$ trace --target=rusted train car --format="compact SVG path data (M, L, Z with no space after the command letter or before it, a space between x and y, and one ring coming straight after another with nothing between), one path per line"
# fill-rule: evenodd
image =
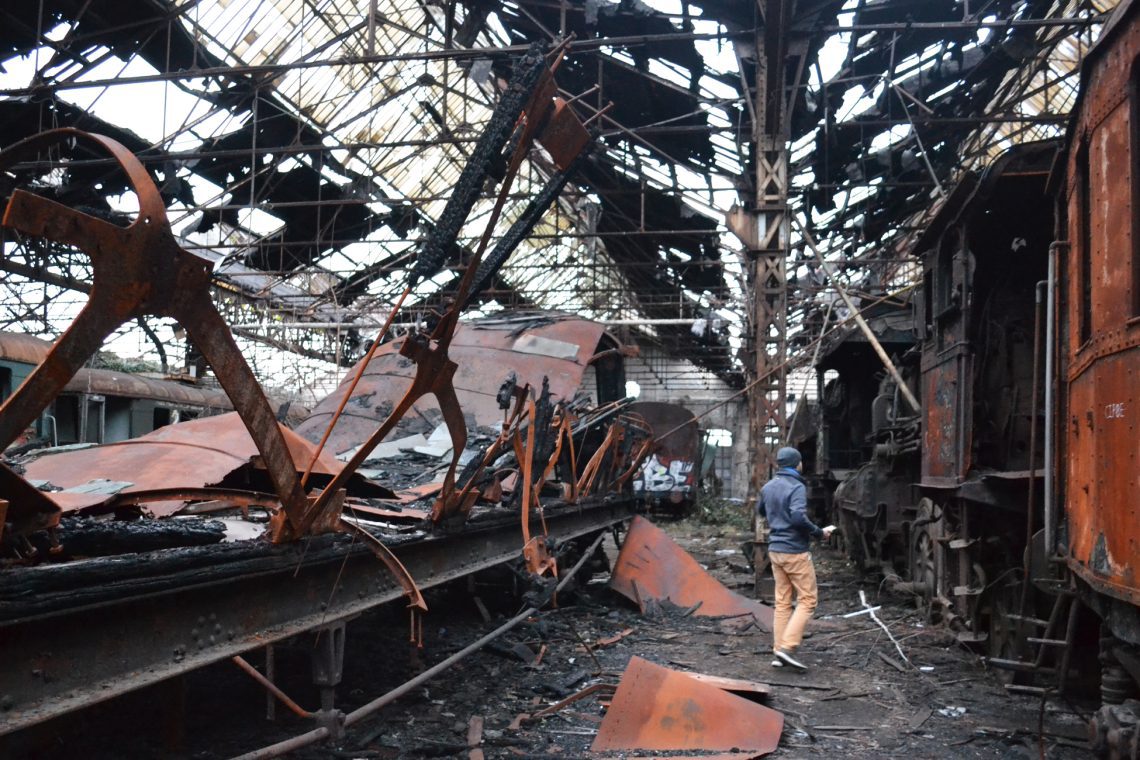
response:
M991 664L1020 676L1009 688L1033 691L1062 687L1074 672L1099 678L1102 707L1091 724L1096 750L1133 758L1140 749L1140 703L1129 699L1140 687L1140 469L1136 404L1140 381L1140 57L1140 3L1122 2L1084 63L1081 92L1065 142L1021 145L1001 157L980 177L965 179L944 204L914 251L923 261L924 279L913 301L916 345L894 357L922 407L915 411L900 402L887 378L862 413L871 424L859 443L873 453L837 487L832 504L849 551L867 565L879 567L966 640L988 648ZM828 437L843 433L821 417L816 476L834 475L826 456ZM895 435L916 429L920 445L897 446ZM868 354L861 371L881 369ZM849 367L852 382L861 368ZM826 352L818 369L828 368Z
M1047 183L1059 146L1052 142L1018 146L997 160L982 177L967 177L945 202L914 250L923 263L923 280L907 310L895 309L880 319L876 331L922 408L911 408L866 342L853 333L829 346L818 361L821 400L814 478L839 482L831 502L847 552L866 567L901 577L933 617L947 621L962 641L988 642L996 656L1010 646L992 633L991 619L1020 601L1016 575L1003 572L1021 564L1030 500L1040 502L1043 467L1041 383L1034 384L1034 368L1043 366L1035 319L1044 317L1036 296L1046 277L1054 224ZM909 312L912 324L898 324Z
M1137 726L1140 704L1124 699L1136 693L1140 678L1140 434L1137 405L1140 388L1140 2L1122 2L1086 62L1082 77L1082 94L1071 128L1064 181L1058 189L1067 224L1064 244L1057 244L1057 267L1061 280L1056 311L1058 367L1056 375L1057 501L1046 500L1044 542L1047 558L1063 560L1074 581L1074 590L1101 621L1100 647L1102 708L1091 723L1097 749L1135 758L1140 748Z
M696 504L704 458L704 437L692 412L680 405L658 402L637 402L629 406L629 413L642 416L653 433L654 446L633 481L633 494L647 506L661 508L682 513Z
M117 371L84 368L79 370L45 413L28 432L24 442L57 445L80 443L110 443L140 436L168 424L229 411L234 407L221 389L199 387ZM0 331L0 402L7 398L48 354L52 344L28 335Z

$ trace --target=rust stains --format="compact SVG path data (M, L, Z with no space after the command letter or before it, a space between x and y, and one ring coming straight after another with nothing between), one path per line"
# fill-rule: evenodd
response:
M733 752L732 758L755 758L771 752L777 748L783 727L783 716L776 711L725 691L716 685L699 680L691 675L659 666L635 656L631 659L591 748L592 751L651 750L703 750L707 752Z

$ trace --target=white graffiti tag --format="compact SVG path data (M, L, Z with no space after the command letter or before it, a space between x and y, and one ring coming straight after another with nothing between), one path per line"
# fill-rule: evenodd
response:
M633 486L635 491L643 491L651 492L668 491L678 488L685 488L691 485L689 476L694 466L692 462L681 460L673 460L665 467L654 453L643 464L639 479L635 480Z

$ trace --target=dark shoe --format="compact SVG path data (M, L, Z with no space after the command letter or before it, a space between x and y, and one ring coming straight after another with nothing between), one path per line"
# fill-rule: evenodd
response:
M795 668L801 671L807 671L807 666L795 659L787 652L783 650L779 650L774 653L777 659L785 664Z

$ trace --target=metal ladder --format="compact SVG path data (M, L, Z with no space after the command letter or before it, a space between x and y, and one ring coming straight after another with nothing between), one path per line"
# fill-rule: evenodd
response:
M1042 631L1039 635L1025 637L1031 653L1036 646L1036 651L1032 660L1012 660L997 658L985 658L988 664L999 669L1056 679L1051 686L1013 684L1004 684L1008 692L1039 695L1064 692L1069 671L1074 636L1077 626L1080 604L1071 580L1035 579L1033 584L1038 587L1053 587L1056 597L1048 620L1027 616L1010 614L1006 617L1019 624L1022 631L1027 627ZM1060 649L1056 666L1045 665L1049 654ZM1057 638L1062 621L1064 620L1063 638Z

